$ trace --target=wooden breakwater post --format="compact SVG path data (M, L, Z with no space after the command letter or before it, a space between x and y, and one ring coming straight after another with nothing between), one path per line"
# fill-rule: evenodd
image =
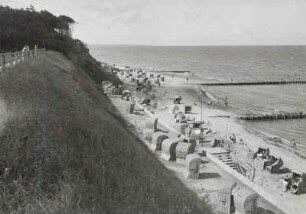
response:
M294 80L292 81L268 81L250 82L218 82L202 83L199 85L206 86L242 86L267 85L276 85L293 84L306 84L306 80Z
M289 119L301 119L306 117L306 114L301 111L299 112L283 112L275 113L257 114L247 114L242 116L238 116L239 119L250 121L268 120L272 120Z

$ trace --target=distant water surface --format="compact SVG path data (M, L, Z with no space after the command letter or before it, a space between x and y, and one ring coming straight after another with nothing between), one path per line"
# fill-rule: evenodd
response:
M237 47L231 46L209 47L183 47L133 46L91 46L90 51L98 60L113 64L124 65L128 65L159 70L181 70L192 71L192 73L205 81L249 81L306 80L306 46L275 46ZM274 85L270 86L243 86L221 87L208 87L207 90L219 98L228 97L229 103L235 113L258 112L271 112L275 110L294 111L301 111L306 112L306 85ZM306 119L292 120L261 122L243 122L247 127L270 133L289 140L295 139L297 142L306 146Z

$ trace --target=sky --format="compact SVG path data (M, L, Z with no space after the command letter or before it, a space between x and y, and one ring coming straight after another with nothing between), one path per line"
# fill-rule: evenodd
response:
M73 37L80 39L88 44L131 44L154 45L306 45L306 0L0 0L0 4L7 5L14 8L24 8L32 5L38 10L45 9L57 15L67 15L73 18L77 23L74 27Z

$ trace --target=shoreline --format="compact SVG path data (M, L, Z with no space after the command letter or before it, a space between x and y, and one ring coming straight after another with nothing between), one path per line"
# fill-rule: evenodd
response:
M221 106L223 105L211 106L205 104L202 105L203 117L209 121L209 127L215 132L216 136L225 139L231 134L235 134L237 139L242 139L245 143L241 152L239 153L243 153L247 150L255 152L259 147L266 148L270 148L271 154L276 157L281 157L284 161L284 168L306 172L306 160L291 151L274 143L267 140L267 136L262 137L258 132L249 130L237 121L234 113L228 110L231 109ZM199 96L197 92L197 84L199 80L195 80L191 77L188 82L186 78L179 74L175 75L166 75L165 82L162 82L161 87L154 86L154 93L159 94L159 98L157 95L158 107L161 103L162 108L173 105L173 98L178 95L183 97L183 103L192 105L193 111L192 116L199 117L200 107ZM273 195L282 195L280 183L283 174L272 175L264 171L256 171L257 174L255 178L254 185L257 185L264 189L273 186ZM292 204L288 205L291 209L297 209L297 213L304 209L302 200L306 199L305 195L293 196L286 194L286 195ZM154 115L154 117L161 118L173 127L178 128L178 127L173 121L173 116L169 117L169 113L160 108L160 112L159 109ZM130 79L122 76L123 81L135 95L137 97L145 96L139 92L135 93L135 85L130 83ZM161 74L150 71L146 75L155 74ZM204 97L204 104L209 100L209 97ZM283 199L278 196L276 200L284 200ZM196 101L196 105L192 104ZM172 120L172 124L168 122ZM283 210L287 210L285 206Z
M186 75L182 72L178 72L176 73L171 71L167 72L157 70L149 68L142 69L149 74L154 74L161 75L167 77L164 86L172 86L178 83L180 83L184 89L188 91L192 90L192 92L187 94L199 103L199 96L198 91L203 89L202 88L201 82L207 78L203 78L196 76L195 77L191 71L188 77L190 79L186 82ZM206 96L204 95L202 96L203 100L202 99L203 105L203 109L215 109L220 112L219 115L226 115L231 118L235 118L237 114L234 109L240 109L240 108L231 104L227 107L222 104L217 102L218 98L204 88L206 92ZM282 146L279 142L277 146L286 149L292 149L292 146L289 145L291 141L283 137L278 136L267 132L264 132L252 127L244 127L242 123L236 118L235 121L230 123L243 127L244 132L249 132L249 134L259 138L264 141L269 145L275 146L277 144L271 140L268 143L266 138L273 138L280 139L284 143ZM298 149L291 153L300 157L306 160L306 146L303 145L297 142L296 145L302 149ZM212 98L215 102L213 106L208 106L207 104ZM212 78L211 80L223 81L218 79ZM302 155L296 154L296 152L301 153L305 153ZM193 103L193 101L189 99L190 103ZM170 79L170 85L168 82ZM305 148L305 151L301 150Z
M261 131L253 127L247 126L249 127L244 127L245 131L249 132L251 134L255 135L263 140L265 140L265 138L272 138L275 140L270 140L269 144L276 144L280 147L287 149L292 149L293 145L291 141L283 137L279 136L266 132ZM225 107L223 103L219 103L217 97L216 97L211 93L205 90L206 94L202 96L204 97L203 101L203 105L207 108L215 108L219 110L224 111L223 115L227 115L233 118L235 118L237 114L234 109L238 109L240 108L231 104L229 107ZM304 153L303 155L299 154L298 155L305 159L306 159L306 146L296 142L296 148L292 153L300 152L298 153ZM212 100L216 103L212 106L208 106L207 103L209 100ZM239 121L239 119L235 119L236 123L242 126L244 126L243 122ZM193 90L194 90L195 96L200 96L195 86ZM282 142L275 142L273 141L278 140Z
M216 115L225 115L229 116L233 120L229 123L231 124L242 127L244 132L246 132L250 135L253 135L254 138L260 138L261 141L269 147L270 146L277 148L284 149L288 151L288 149L290 150L293 148L290 144L290 140L282 137L278 136L249 127L244 127L242 123L235 119L236 113L231 109L236 107L231 107L231 104L228 108L223 105L218 103L212 106L208 106L207 103L211 97L207 96L203 96L203 104L202 109L214 109L220 113ZM198 79L195 79L191 76L190 80L187 82L184 76L177 74L174 79L175 79L176 83L180 82L180 87L188 91L193 90L193 94L191 93L187 93L193 98L198 98L198 95L196 87L202 87L198 85L199 81ZM296 153L303 152L300 148L294 151L289 151L292 155L296 155L306 161L306 152L304 156ZM271 139L269 140L266 138L273 138L280 139L283 143L277 143ZM297 147L306 148L306 147L296 142ZM157 74L153 70L148 73ZM230 130L226 130L227 134L229 134ZM194 103L191 101L189 97L189 103ZM306 165L304 170L306 173ZM212 97L217 98L212 95ZM210 92L207 93L211 94ZM179 81L176 80L179 79ZM223 131L224 134L224 128ZM167 87L167 82L166 85ZM174 84L169 84L172 85Z
M283 137L259 130L249 125L248 127L244 127L246 131L247 131L251 134L253 134L263 139L264 141L264 138L272 138L275 140L281 141L281 142L270 142L270 144L276 144L280 146L281 147L288 149L292 149L293 148L292 144L293 145L291 141ZM220 103L219 104L217 96L216 98L213 93L209 92L206 89L206 93L202 96L206 97L204 104L207 107L211 107L211 106L209 106L206 104L208 100L213 100L216 104L212 106L213 108L216 108L220 110L224 111L224 115L230 115L230 117L235 117L237 114L234 109L240 109L239 107L232 104L228 107L224 107L224 103ZM301 156L300 154L298 155L305 159L306 159L306 145L303 145L297 142L295 143L296 147L293 153L299 152L301 153L305 153ZM240 122L239 119L236 119L236 123L242 126L244 125L243 122ZM198 93L197 92L195 88L194 89L196 94ZM250 122L245 122L248 123L252 123Z

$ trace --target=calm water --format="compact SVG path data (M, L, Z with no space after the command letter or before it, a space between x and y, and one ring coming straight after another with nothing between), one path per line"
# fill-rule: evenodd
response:
M187 70L205 81L212 80L228 81L232 80L237 81L284 80L306 80L306 46L287 46L259 47L162 47L140 46L90 46L91 52L98 60L109 63L114 63L120 65L128 65L147 68L153 68L157 70ZM229 103L233 108L236 113L254 112L270 112L274 110L282 110L293 111L298 110L306 112L306 85L275 85L273 86L258 86L210 87L206 89L218 97L228 97ZM264 122L244 122L246 126L270 133L290 140L294 139L301 144L306 145L306 131L306 119L299 120L274 121Z

